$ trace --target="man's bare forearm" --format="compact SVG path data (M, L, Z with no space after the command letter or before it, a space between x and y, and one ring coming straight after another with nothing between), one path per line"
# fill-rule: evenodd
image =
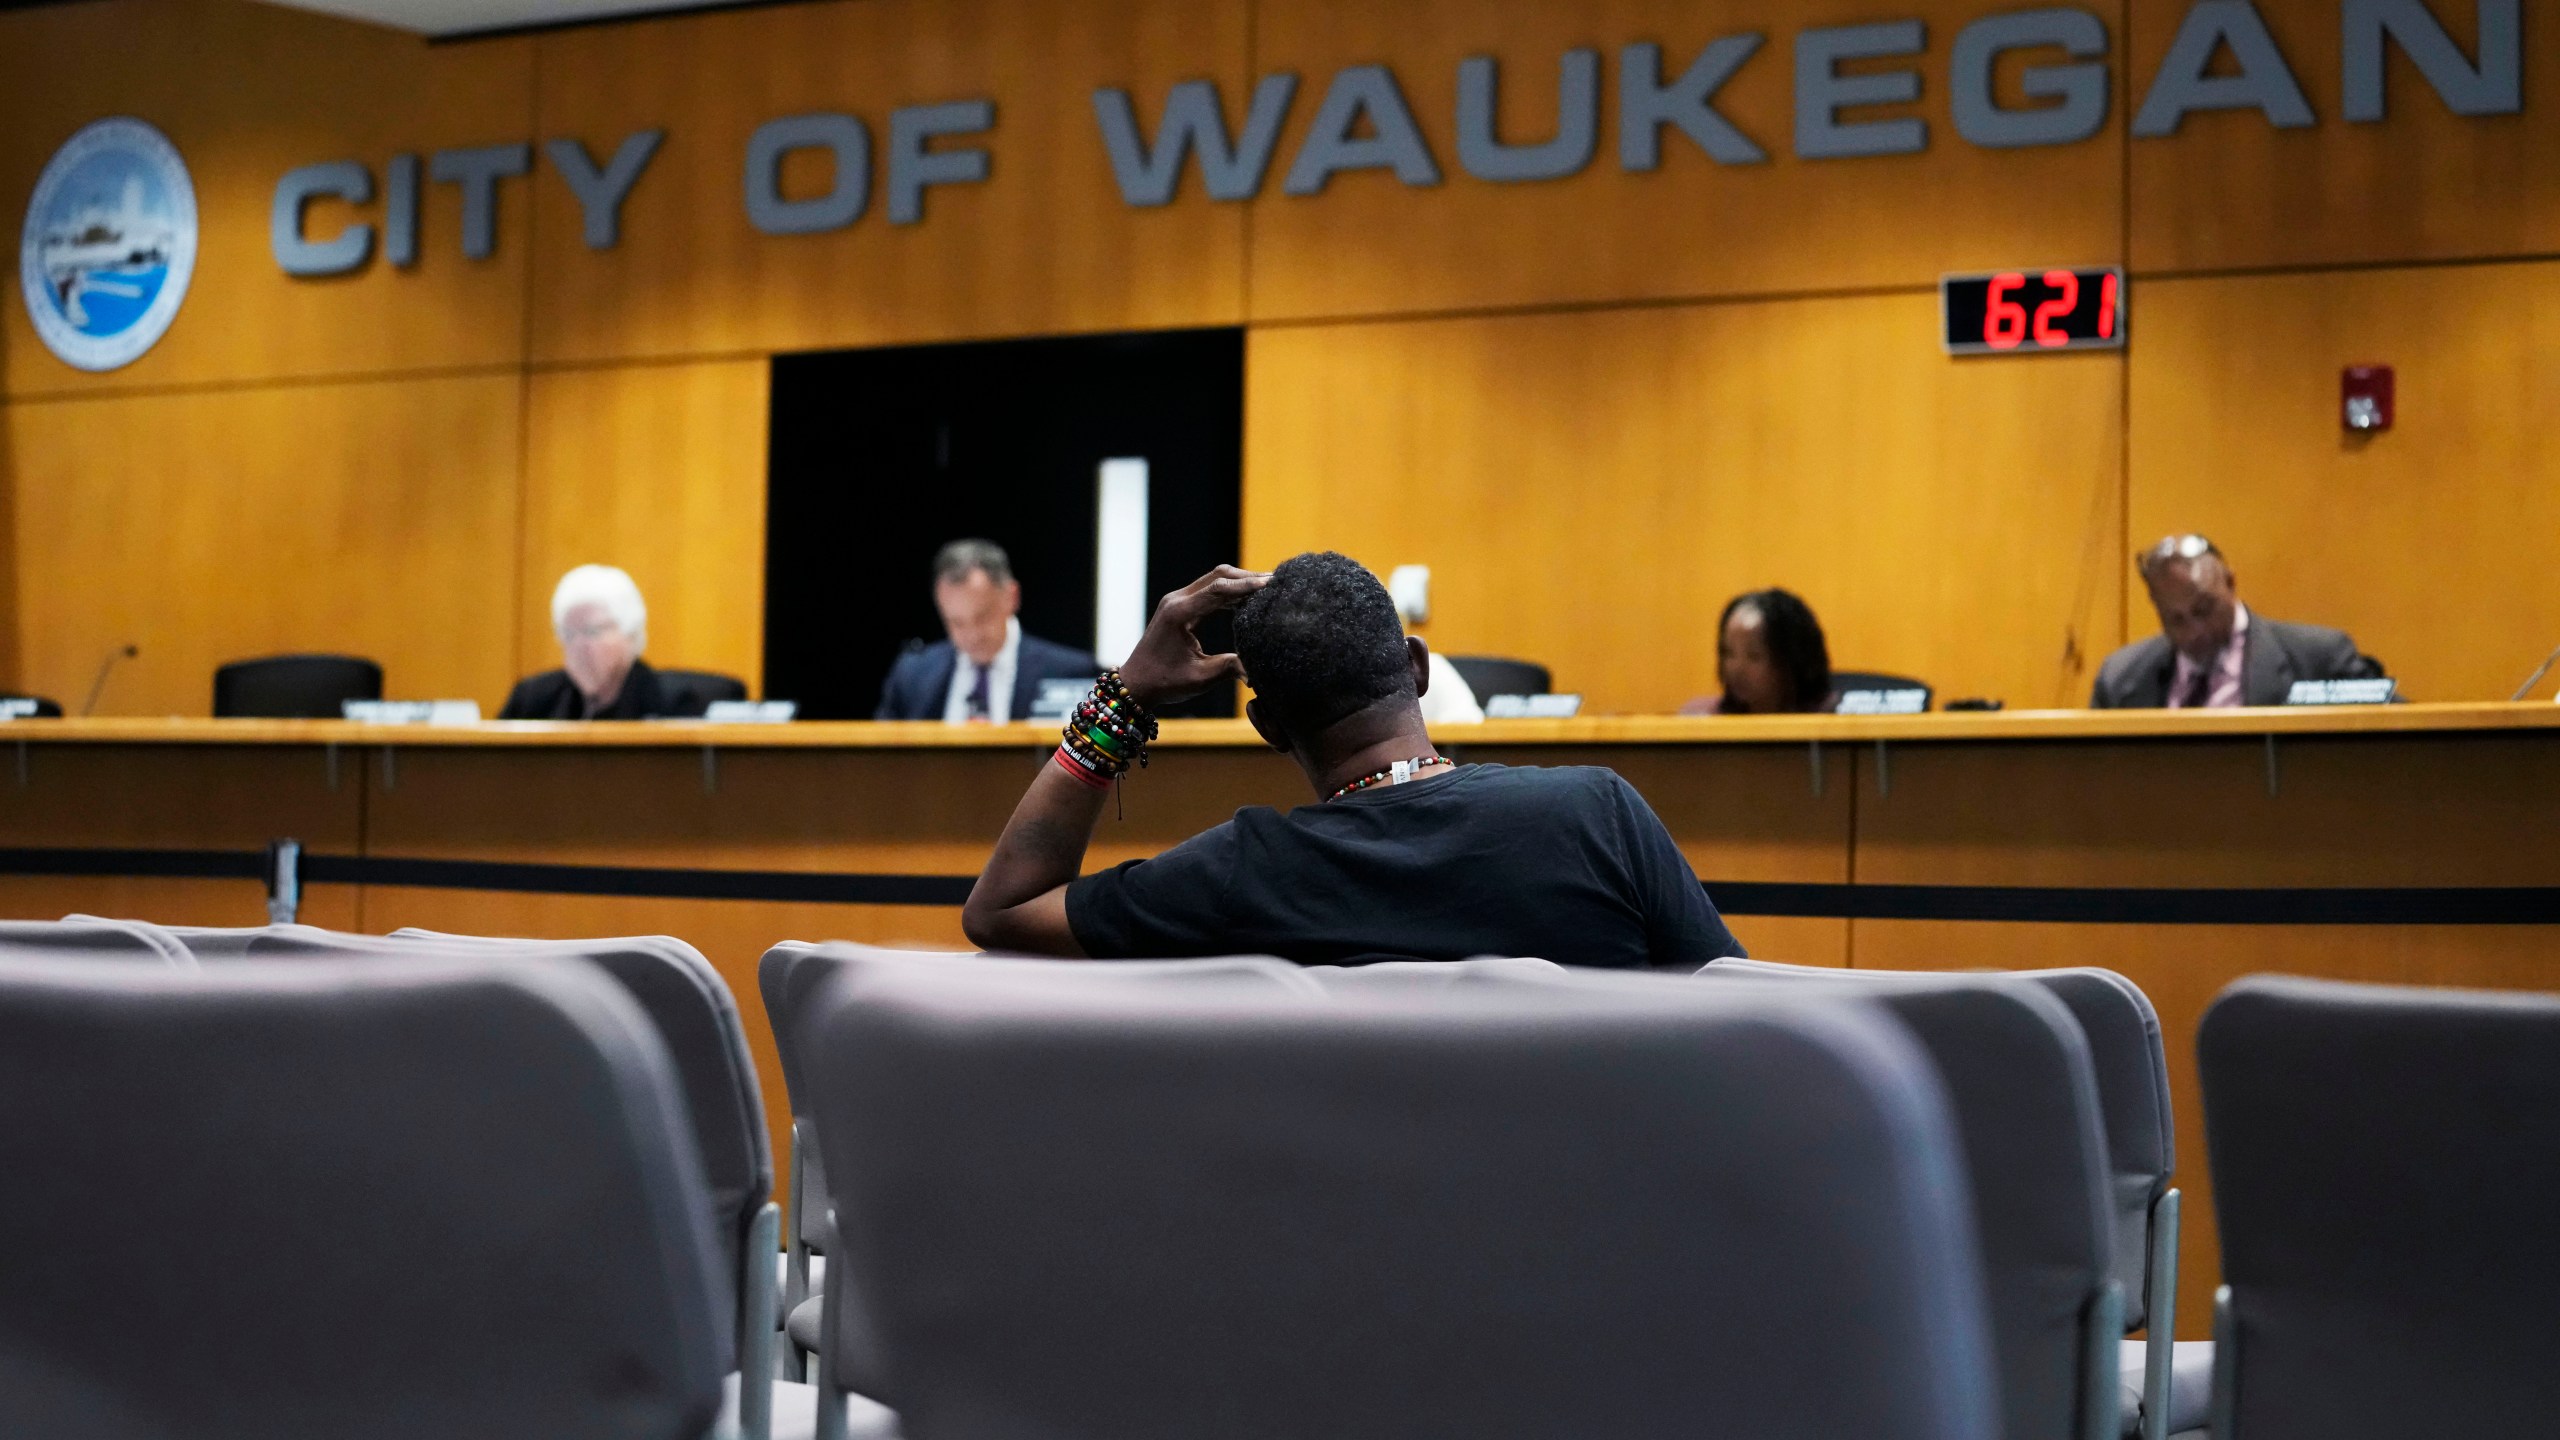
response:
M1045 763L1009 821L963 910L964 931L981 948L1081 958L1086 954L1068 923L1065 887L1078 876L1107 792L1060 768L1071 758ZM1223 565L1159 603L1138 643L1120 669L1104 676L1089 704L1111 710L1118 720L1095 722L1119 737L1100 749L1123 762L1143 759L1143 744L1156 733L1150 716L1162 707L1243 677L1241 662L1234 654L1209 655L1201 649L1195 628L1207 615L1234 608L1266 582L1269 576ZM1126 771L1127 763L1109 764L1096 757L1097 768Z
M1107 794L1066 774L1054 761L1044 764L1005 827L963 910L963 927L971 942L985 949L1074 956L1083 954L1064 924L1062 888L1078 876Z

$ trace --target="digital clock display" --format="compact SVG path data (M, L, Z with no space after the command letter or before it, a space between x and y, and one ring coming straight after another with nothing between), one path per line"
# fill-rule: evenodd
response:
M2123 346L2126 319L2124 273L2118 268L2075 269L2058 268L1943 277L1941 284L1943 340L1950 355L2009 355Z

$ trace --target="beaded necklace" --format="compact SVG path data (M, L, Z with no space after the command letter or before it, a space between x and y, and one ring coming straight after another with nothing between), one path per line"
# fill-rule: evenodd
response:
M1382 784L1400 784L1417 776L1420 771L1436 766L1456 767L1456 762L1435 754L1398 762L1347 784L1327 797L1328 802Z

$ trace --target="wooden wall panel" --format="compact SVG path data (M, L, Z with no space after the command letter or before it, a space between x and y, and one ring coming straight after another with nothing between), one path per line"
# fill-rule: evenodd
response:
M538 373L530 381L523 564L516 666L527 673L559 663L548 607L558 578L572 566L593 561L630 570L650 605L649 657L656 665L721 671L760 687L762 633L769 365L761 360Z
M13 755L0 776L0 848L254 850L279 837L299 838L314 853L353 854L359 843L361 787L352 763L341 768L334 779L322 753L309 748L35 744L27 747L22 769Z
M1987 152L1961 140L1948 117L1947 51L1970 20L2011 7L1998 0L1910 0L1881 12L1865 0L1608 0L1568 7L1537 0L1302 0L1258 6L1254 61L1261 71L1297 70L1302 86L1268 186L1254 208L1252 299L1255 319L1410 312L1463 307L1929 285L1944 271L2009 265L2113 263L2121 250L2122 126L2075 146ZM1925 17L1930 51L1909 64L1923 75L1920 105L1851 112L1856 119L1919 115L1931 126L1925 155L1801 161L1794 153L1793 35L1799 26L1854 24L1901 16ZM1620 48L1642 40L1660 44L1675 78L1711 39L1756 30L1770 38L1719 95L1719 109L1771 157L1764 165L1718 166L1675 130L1666 137L1659 171L1629 174L1619 166L1615 99ZM1502 61L1504 136L1528 144L1554 134L1560 56L1586 45L1602 51L1600 150L1589 169L1563 182L1495 184L1467 176L1456 155L1455 102L1459 61L1483 53ZM1409 188L1382 170L1338 176L1320 197L1286 196L1280 183L1337 68L1390 59L1444 179L1436 188Z
M1878 793L1870 774L1858 804L1857 880L1877 884L2100 886L2547 886L2560 884L2560 850L2515 844L2560 808L2560 754L2528 737L2375 737L2287 737L2275 743L2275 786L2270 794L2267 746L2254 739L2135 743L2098 742L2027 747L1962 744L1892 746L1889 795ZM2041 797L2033 808L2015 803L2021 792Z
M536 297L533 354L541 359L771 351L1042 333L1232 324L1242 315L1243 212L1209 203L1195 181L1171 207L1144 211L1122 204L1090 105L1095 85L1131 87L1151 120L1173 82L1214 75L1232 87L1242 82L1246 39L1244 1L843 0L566 31L541 40L543 134L580 136L601 155L634 129L667 126L667 144L625 206L623 246L608 255L586 251L568 191L549 179L539 188L542 285ZM868 212L848 229L824 235L766 238L748 225L742 202L745 147L754 128L770 119L823 109L857 114L870 127L875 176ZM990 184L931 189L920 225L889 224L885 168L892 108L982 96L998 101ZM824 192L824 162L785 174L794 195Z
M39 173L55 149L82 125L107 116L134 115L162 129L185 157L197 191L201 240L193 286L171 330L155 349L125 369L93 377L60 364L35 338L14 275L0 304L0 388L17 395L511 363L520 354L531 217L524 180L503 185L497 255L475 263L460 256L458 191L451 185L424 186L420 264L401 272L377 259L361 273L325 281L291 280L276 267L267 229L275 183L291 168L336 159L362 160L380 178L392 153L520 141L530 137L532 42L521 39L442 47L381 28L240 0L100 0L0 14L0 208L13 238ZM380 199L360 213L337 202L313 205L308 226L315 237L381 213Z
M2560 263L2152 282L2139 295L2140 337L2134 346L2128 508L2133 543L2188 529L2211 535L2231 558L2244 600L2274 617L2342 626L2393 668L2412 696L2430 700L2505 699L2560 635L2560 579L2546 542L2560 531L2560 457L2543 431L2560 409ZM2398 373L2398 422L2390 433L2353 437L2340 426L2339 369L2356 363L2394 363ZM2140 634L2155 628L2150 608L2128 560L2115 569Z
M2395 45L2388 54L2386 123L2350 124L2341 117L2341 47L2338 0L2256 0L2319 124L2279 132L2256 109L2192 114L2173 137L2133 141L2130 168L2133 265L2147 271L2391 262L2560 252L2560 175L2547 160L2560 141L2560 29L2541 6L2525 4L2523 113L2504 117L2455 117ZM2189 7L2183 4L2131 5L2133 74L2147 88ZM2467 56L2477 56L2476 6L2463 0L2428 0ZM2142 101L2137 90L2119 101L2121 125Z
M123 643L141 647L109 680L98 714L208 714L213 668L229 659L291 651L344 651L381 660L392 695L474 697L493 709L512 680L520 384L504 375L11 404L5 472L14 489L21 684L77 708L103 655Z
M1545 662L1598 713L1663 711L1715 690L1714 619L1731 594L1775 583L1799 591L1824 619L1836 665L1923 675L1950 697L1984 693L2035 706L2086 693L2087 680L2065 652L2104 653L2119 629L2113 570L2122 561L2112 460L2120 446L2120 361L2105 354L1987 362L1950 361L1935 346L1935 299L1910 296L1257 330L1249 341L1246 562L1266 566L1305 549L1340 548L1381 572L1404 562L1434 567L1434 617L1422 633L1442 651L1517 655Z
M880 874L975 875L1055 739L1014 750L722 751L715 788L705 788L701 752L686 747L549 754L532 750L408 748L398 753L396 786L375 789L368 810L369 843L377 854L412 857ZM1126 817L1101 827L1088 860L1092 867L1152 855L1254 803L1298 804L1307 798L1302 776L1276 751L1167 751L1151 773L1126 785Z
M352 762L340 768L334 785L322 754L309 748L36 744L0 763L0 849L259 851L273 838L297 837L311 854L350 855L360 848L361 780ZM12 874L0 877L0 917L53 920L70 913L99 914L173 925L252 926L266 923L264 889L256 879ZM357 892L348 885L307 886L302 914L309 924L347 928L355 923Z

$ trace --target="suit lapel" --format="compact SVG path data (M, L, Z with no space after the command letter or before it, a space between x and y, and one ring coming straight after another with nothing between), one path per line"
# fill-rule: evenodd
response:
M1018 650L1008 713L1002 719L1011 720L1027 717L1032 702L1036 697L1040 677L1033 664L1027 637L1025 643Z
M2175 674L2176 652L2165 640L2154 637L2158 642L2157 659L2137 673L2132 693L2127 702L2137 708L2163 708L2167 706Z
M926 682L917 708L924 712L921 718L938 721L944 718L950 686L956 672L959 656L955 645L947 641L938 644L929 655L928 663L923 667Z
M2288 698L2293 677L2290 657L2276 636L2271 622L2253 614L2249 630L2244 642L2242 698L2245 704L2256 706L2284 704Z

